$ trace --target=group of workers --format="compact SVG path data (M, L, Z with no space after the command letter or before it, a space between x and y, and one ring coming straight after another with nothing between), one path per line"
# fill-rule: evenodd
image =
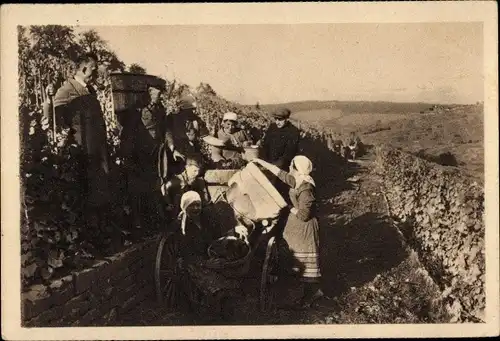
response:
M183 98L177 113L167 115L161 103L161 94L163 89L149 86L149 103L135 113L129 112L125 114L138 119L131 119L122 132L122 151L126 157L128 194L131 198L134 223L137 227L153 225L151 218L159 218L156 223L163 224L169 208L179 218L183 229L192 220L198 225L196 217L200 208L209 203L210 199L203 177L206 163L201 148L201 140L212 146L212 162L240 158L244 148L256 144L260 147L260 158L252 160L267 169L279 179L274 184L287 200L290 208L285 224L282 241L290 252L288 269L299 274L305 284L306 291L302 303L318 298L322 293L318 286L320 275L318 222L315 216L315 183L310 174L313 168L312 163L306 156L297 155L301 131L289 121L291 111L283 107L273 112L273 122L259 141L249 134L249 130L238 126L238 116L232 112L224 113L222 124L215 136L211 136L206 126L196 113L196 104L193 98ZM109 216L112 193L110 189L110 166L106 140L106 128L103 114L95 91L90 84L95 79L98 61L95 55L86 54L79 60L76 73L57 90L53 101L55 116L62 126L70 130L73 141L82 147L85 157L82 161L82 194L85 204L84 213L88 229L101 230L114 218ZM47 119L51 120L52 112L46 107L44 111ZM53 88L47 92L54 92Z

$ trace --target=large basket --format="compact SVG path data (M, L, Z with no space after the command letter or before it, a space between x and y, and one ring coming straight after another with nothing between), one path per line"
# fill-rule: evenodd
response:
M149 75L118 73L112 73L110 76L114 110L117 112L129 110L143 107L148 104L149 99L148 92L148 87L151 86L158 87L164 89L166 85L166 81L158 77Z
M232 261L228 261L221 258L212 259L206 262L205 267L216 271L226 277L233 278L241 277L247 274L249 269L250 263L253 253L252 248L249 246L247 254L243 257L239 259ZM211 245L207 251L210 258L214 255L211 250ZM222 237L217 240L220 240L227 237Z
M258 147L256 146L252 146L250 147L245 147L244 150L243 158L247 161L249 162L255 159L260 157L260 151Z

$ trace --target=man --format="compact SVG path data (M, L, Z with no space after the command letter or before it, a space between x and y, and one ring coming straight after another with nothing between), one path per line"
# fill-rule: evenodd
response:
M222 126L217 133L217 138L224 142L224 147L213 147L213 159L217 162L217 158L221 157L226 160L231 160L240 159L242 156L242 147L249 146L252 142L246 131L238 128L238 117L236 113L232 112L228 112L223 115Z
M261 151L261 158L266 161L278 167L283 170L288 171L292 160L297 154L300 137L300 130L289 122L289 118L291 114L290 110L286 108L279 108L271 114L274 120L266 131L262 140ZM285 200L289 200L288 192L289 188L286 184L276 178L272 183Z
M343 156L346 160L350 159L354 160L363 153L363 145L359 137L353 132L351 132L348 137L344 143Z
M203 177L205 170L205 162L200 143L198 139L198 132L190 122L187 128L186 134L188 139L188 144L176 147L181 149L180 151L185 157L185 166L183 172L172 177L167 183L162 186L162 190L167 206L177 203L178 205L178 201L171 199L176 197L180 200L180 196L184 191L193 190L199 193L204 204L208 203L210 199Z
M109 229L107 216L111 199L108 176L109 172L109 160L106 137L106 126L101 107L94 89L90 84L97 76L97 57L92 54L86 54L77 61L77 71L73 78L68 79L56 92L53 103L56 116L56 122L64 128L70 128L70 142L75 143L82 147L84 158L82 162L82 195L84 199L86 223L91 232L95 232L99 229ZM45 117L51 117L50 112L47 105L45 111ZM53 92L53 87L49 86L48 92Z
M148 86L149 103L145 107L140 110L140 122L135 128L131 137L133 144L128 177L129 181L128 188L131 201L135 227L140 228L144 225L151 227L155 225L161 224L165 214L160 206L161 201L160 192L160 183L158 173L158 154L161 146L165 141L167 134L166 117L166 113L161 101L162 88L159 86Z
M196 104L194 98L185 95L180 101L178 113L167 116L165 121L166 131L166 137L165 142L161 147L158 155L160 164L158 168L162 187L174 176L185 172L186 161L186 157L182 152L186 153L192 147L193 143L190 139L192 132L196 132L195 136L202 139L209 144L223 144L220 140L209 135L209 132L205 124L196 113Z
M291 113L289 109L285 108L280 108L272 113L275 122L271 124L266 132L262 142L262 159L273 164L282 169L287 170L292 160L297 154L300 137L300 130L288 121Z
M168 128L166 134L166 145L171 152L175 160L178 161L185 158L183 154L178 150L182 150L185 146L189 144L188 130L193 127L197 132L198 136L202 139L209 135L206 125L201 120L196 113L196 104L194 98L185 95L180 101L178 113L170 115L166 117L166 125Z

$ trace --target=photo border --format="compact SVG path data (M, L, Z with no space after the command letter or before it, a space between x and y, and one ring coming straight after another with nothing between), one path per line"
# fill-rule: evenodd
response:
M1 5L1 100L2 210L2 337L9 340L69 340L124 339L132 340L149 339L196 339L319 338L355 337L376 338L380 337L399 338L404 337L493 336L499 334L499 280L498 169L498 32L497 3L491 1L421 2L406 2L307 3L185 4L33 5ZM163 327L31 328L21 328L20 275L20 242L19 215L20 209L19 166L18 78L17 69L17 25L35 25L56 24L72 26L159 25L260 24L337 23L415 23L420 22L482 22L484 42L484 108L485 204L486 286L486 323L476 324L416 324L336 325L200 326Z

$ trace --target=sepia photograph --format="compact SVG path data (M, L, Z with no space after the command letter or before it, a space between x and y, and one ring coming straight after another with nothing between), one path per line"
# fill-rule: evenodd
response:
M2 326L4 339L131 339L343 337L380 337L466 335L499 335L498 268L498 112L496 16L492 2L403 3L289 4L55 5L2 5L2 106Z

